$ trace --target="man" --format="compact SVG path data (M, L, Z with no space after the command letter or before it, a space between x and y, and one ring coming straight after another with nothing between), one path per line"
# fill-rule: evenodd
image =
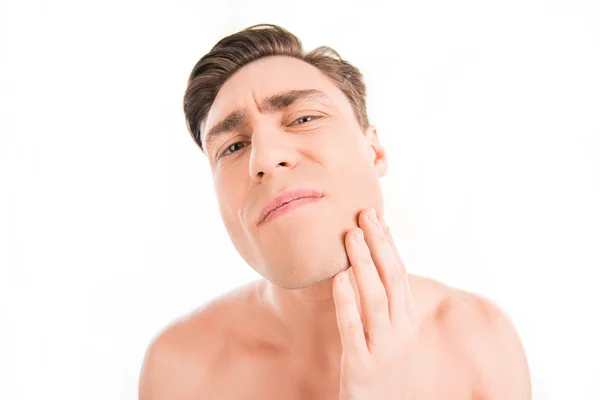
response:
M257 25L222 39L193 69L183 103L190 133L210 161L220 212L233 244L247 263L265 278L227 293L164 330L149 347L140 378L139 393L140 400L195 399L498 399L523 400L532 397L526 356L514 329L498 308L482 298L406 272L383 216L383 202L378 179L386 173L388 161L375 127L368 122L365 103L365 87L360 72L327 47L304 55L300 41L285 29L271 25Z

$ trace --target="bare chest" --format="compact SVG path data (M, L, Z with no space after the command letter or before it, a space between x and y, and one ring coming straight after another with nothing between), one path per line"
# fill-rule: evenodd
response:
M215 384L215 398L224 399L258 399L262 400L277 399L302 400L306 399L317 400L330 400L339 398L339 371L324 371L316 366L299 371L283 359L275 360L255 356L253 357L240 357L223 370L223 373ZM412 377L415 383L416 392L415 397L420 400L472 400L472 377L466 365L448 349L433 345L422 352L414 366Z

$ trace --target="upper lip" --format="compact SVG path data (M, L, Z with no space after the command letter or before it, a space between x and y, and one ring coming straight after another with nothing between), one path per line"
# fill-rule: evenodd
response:
M280 207L292 201L303 198L319 198L323 196L323 193L317 190L311 189L297 189L295 190L290 190L284 191L279 194L270 200L266 206L263 209L260 214L258 223L261 223L271 212Z

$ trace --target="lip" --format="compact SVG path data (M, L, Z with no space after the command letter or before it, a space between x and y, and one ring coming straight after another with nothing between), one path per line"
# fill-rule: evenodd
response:
M288 203L301 199L317 199L323 197L323 193L317 190L313 189L298 189L292 190L285 191L274 197L264 208L261 212L259 218L258 224L261 224L269 215L269 214Z

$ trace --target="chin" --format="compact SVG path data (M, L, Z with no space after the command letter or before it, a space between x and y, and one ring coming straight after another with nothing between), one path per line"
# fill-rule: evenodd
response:
M320 246L314 245L314 241L310 251L299 251L294 256L292 252L282 252L278 254L285 254L286 256L270 262L263 266L262 271L257 271L272 283L284 289L294 290L306 288L331 279L338 273L347 269L350 265L348 257L344 247L341 243L337 244L324 244Z
M347 269L350 265L345 246L345 236L348 230L357 226L355 212L345 212L345 207L339 207L334 210L310 214L302 219L298 219L299 214L288 216L288 222L283 219L272 221L272 226L265 226L262 231L257 237L254 262L250 263L257 272L270 282L279 287L292 290L306 288L331 279L338 273Z

